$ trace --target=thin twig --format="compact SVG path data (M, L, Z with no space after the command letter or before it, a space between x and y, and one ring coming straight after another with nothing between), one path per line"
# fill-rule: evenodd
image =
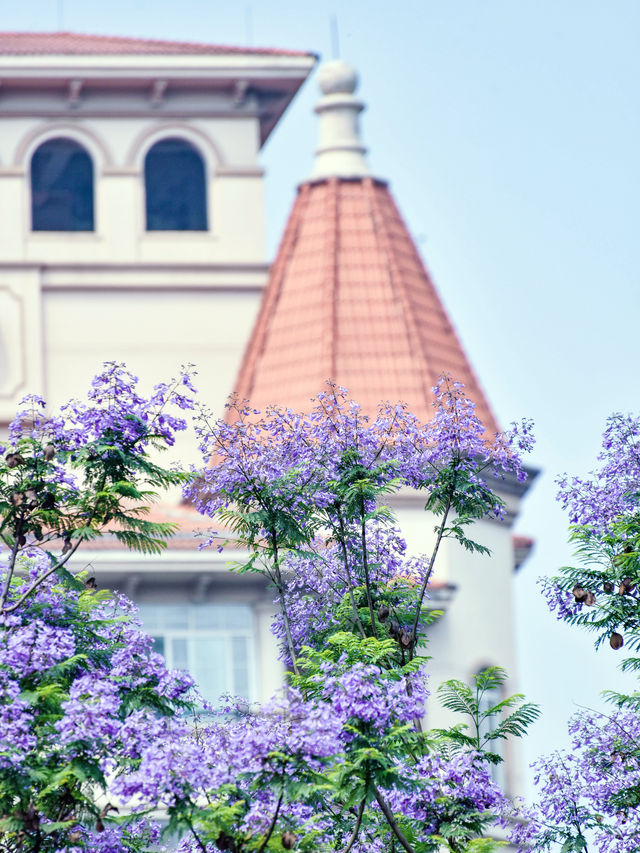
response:
M363 566L365 578L367 603L371 621L373 635L377 640L378 636L376 625L370 586L370 580L366 540L366 528L364 506L364 499L361 488L360 491L361 515L361 538Z
M81 543L82 539L78 539L75 544L65 556L65 557L54 564L49 570L39 577L32 583L18 600L8 607L4 607L2 612L9 613L15 610L28 598L30 594L48 578L52 574L57 570L62 567L75 552Z
M349 565L349 560L346 546L344 522L339 508L337 512L339 522L340 532L339 540L343 556L343 560L347 577L348 585L348 591L353 612L356 623L363 639L366 639L366 634L359 616L353 590L354 585Z
M378 789L375 784L371 784L377 801L390 827L398 840L407 853L417 853L406 838L396 821L391 810Z
M280 794L273 817L271 821L265 837L256 853L263 853L275 827L279 813L284 793L284 784L283 789Z
M291 658L294 673L299 676L300 674L297 664L290 624L285 598L285 592L279 565L277 541L275 531L272 531L272 535L273 547L272 545L274 569L276 577L276 582L280 598L280 603L282 612L286 638L289 654Z
M0 612L4 609L15 567L15 565L23 521L23 512L21 511L17 521L14 533L14 540L10 555L7 573L0 601Z
M443 536L445 531L447 519L452 506L453 498L453 491L455 488L455 477L452 483L442 521L439 527L436 540L429 563L428 569L422 585L416 606L416 611L412 628L412 636L413 642L411 648L411 657L413 657L413 650L417 644L417 631L425 595L427 587L432 575L436 559Z
M349 853L357 839L359 832L365 807L366 803L366 795L362 801L359 807L355 824L354 829L345 848L340 853Z
M187 817L186 820L187 824L199 847L202 853L208 853L206 845L204 843L196 832L192 822L191 818Z

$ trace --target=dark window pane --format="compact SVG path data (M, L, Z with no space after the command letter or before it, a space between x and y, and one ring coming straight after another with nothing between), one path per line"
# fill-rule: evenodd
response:
M149 151L145 159L146 225L147 231L162 230L174 230L178 231L191 230L198 231L207 230L205 175L204 163L199 153L188 143L179 139L165 139L155 144Z
M165 657L165 642L164 637L160 636L152 636L151 638L153 642L152 645L152 651L157 653Z
M93 168L90 156L78 143L68 139L54 139L42 144L32 156L31 167L32 229L36 231L94 231Z

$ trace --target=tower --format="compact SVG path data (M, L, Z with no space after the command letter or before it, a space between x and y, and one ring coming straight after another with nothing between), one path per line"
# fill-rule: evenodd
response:
M359 116L364 106L356 96L357 74L344 60L334 60L321 66L317 76L322 94L315 108L320 120L319 144L310 177L300 184L264 293L256 322L235 385L236 392L260 410L273 403L304 411L328 378L347 388L366 413L375 413L379 401L404 401L422 421L432 418L433 387L443 372L463 382L489 437L499 430L496 418L385 182L371 174L359 132ZM491 558L474 556L447 539L436 565L431 604L445 613L430 629L429 655L432 687L453 676L465 681L487 666L503 666L512 678L506 689L513 692L516 669L511 580L527 543L514 540L511 530L526 485L507 479L492 485L507 503L504 521L483 520L476 525L472 536L491 550ZM392 500L410 552L429 554L432 548L434 520L424 513L424 497L405 489ZM509 792L519 790L519 765L509 744L504 781ZM446 717L432 698L428 708L430 726L444 725Z

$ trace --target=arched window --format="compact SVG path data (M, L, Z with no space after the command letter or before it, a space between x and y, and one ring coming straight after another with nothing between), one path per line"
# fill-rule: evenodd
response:
M94 231L93 166L89 153L78 143L68 138L57 138L46 141L37 148L31 160L31 183L32 227L34 231Z
M179 138L168 138L158 142L151 147L145 158L146 224L147 231L165 230L178 231L207 231L205 166L201 154L189 143Z

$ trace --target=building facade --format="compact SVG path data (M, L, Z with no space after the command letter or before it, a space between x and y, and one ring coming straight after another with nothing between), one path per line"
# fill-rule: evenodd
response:
M320 75L320 141L311 177L301 184L276 260L270 268L264 255L261 146L316 63L314 54L57 34L0 34L0 424L7 425L25 392L41 393L53 406L82 393L103 360L123 361L150 386L189 361L197 364L204 402L221 414L226 396L234 389L260 407L272 402L304 408L328 377L338 380L370 411L380 399L404 399L420 417L429 418L432 385L444 370L463 380L491 432L498 424L384 181L370 174L359 133L356 73L341 61L326 64ZM99 583L121 589L140 604L145 624L172 666L190 669L210 699L225 691L263 700L277 688L282 675L269 625L273 612L270 593L259 578L231 574L220 554L198 551L194 530L203 525L177 497L161 514L183 526L165 554L151 559L126 552L107 542L75 563L92 566ZM509 508L504 522L481 522L477 538L493 550L491 559L471 556L446 543L434 587L435 603L446 612L431 630L432 684L451 677L466 679L487 665L499 664L516 677L511 576L528 543L513 541L511 529L524 488L506 481L499 486ZM406 491L394 503L411 552L428 552L434 527L417 496ZM506 787L519 791L519 761L508 755ZM175 451L184 462L198 462L193 444L183 440ZM445 720L433 702L428 721L437 726Z

